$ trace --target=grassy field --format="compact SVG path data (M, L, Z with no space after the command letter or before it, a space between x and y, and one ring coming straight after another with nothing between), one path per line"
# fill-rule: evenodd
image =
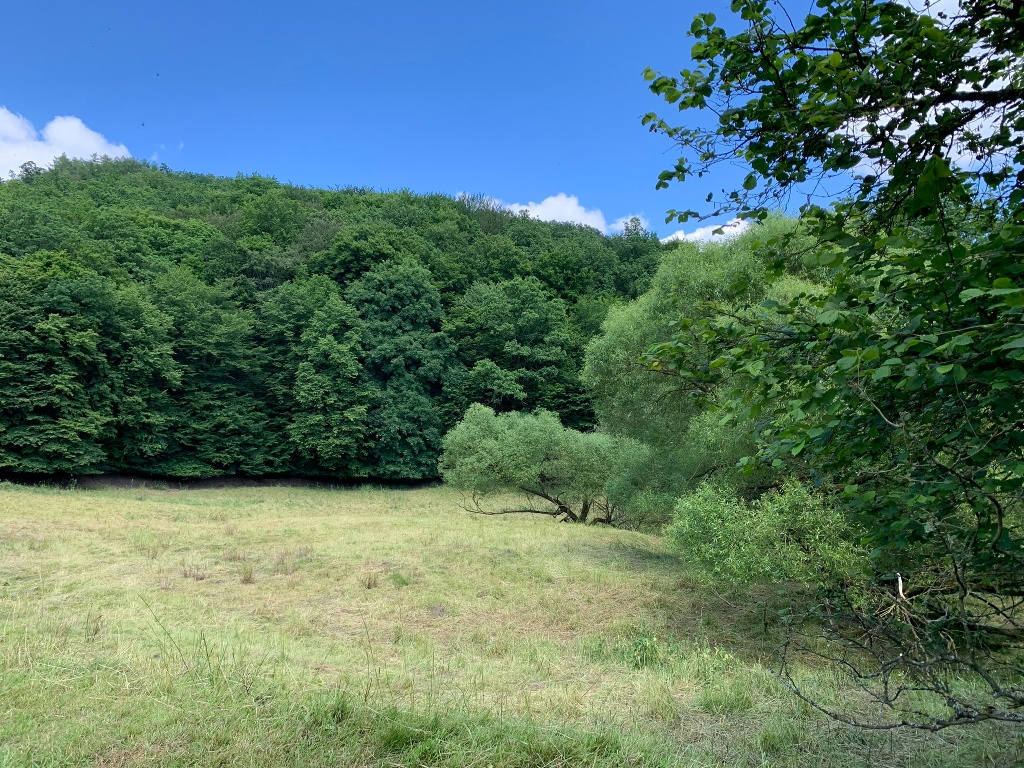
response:
M199 491L149 489L69 491L0 485L0 766L286 765L381 766L912 766L1011 765L1024 757L1022 738L1009 729L984 727L940 734L859 732L827 721L793 699L767 671L778 636L743 596L720 596L697 586L657 537L596 527L570 526L531 516L484 517L465 512L448 489L322 491L278 487ZM824 698L851 698L842 681L821 670L805 669L804 682Z

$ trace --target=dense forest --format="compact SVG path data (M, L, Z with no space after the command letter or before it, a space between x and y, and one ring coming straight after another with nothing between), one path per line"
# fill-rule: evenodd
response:
M78 161L59 158L49 170L28 165L0 189L0 470L12 476L65 475L126 471L180 478L298 474L394 480L434 478L442 436L474 401L502 411L543 409L556 413L566 425L586 430L596 422L593 403L580 381L584 347L613 305L638 297L648 286L664 247L635 221L613 238L583 226L548 223L510 214L485 198L300 188L255 175L229 179L182 173L131 160Z

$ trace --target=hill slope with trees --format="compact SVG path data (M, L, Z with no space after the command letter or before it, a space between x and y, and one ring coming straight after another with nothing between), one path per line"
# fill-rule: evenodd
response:
M578 225L541 222L509 213L486 199L351 189L323 190L289 186L258 176L226 178L179 173L132 160L75 161L61 158L48 171L29 165L0 189L0 471L13 476L78 475L126 470L182 478L295 474L398 480L434 478L442 436L473 401L501 411L544 408L577 429L592 426L596 416L579 378L584 349L610 306L643 293L657 265L661 244L635 222L614 238Z

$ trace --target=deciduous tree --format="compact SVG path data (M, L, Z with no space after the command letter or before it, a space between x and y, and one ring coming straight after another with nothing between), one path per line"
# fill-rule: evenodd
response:
M476 511L484 512L478 498L493 494L519 493L534 501L543 501L551 506L541 509L534 507L497 510L489 514L524 513L546 514L570 522L615 522L615 509L606 492L607 484L630 464L642 464L648 457L645 447L634 441L597 433L584 433L564 427L555 414L548 412L498 414L484 405L472 404L460 423L445 436L440 468L443 478L454 487L473 492Z
M960 5L928 4L922 13L895 1L819 0L813 13L794 23L782 8L761 0L734 1L744 29L732 34L705 12L693 22L695 68L673 77L647 72L653 90L679 109L714 110L711 128L677 127L651 114L644 121L677 141L685 154L660 177L659 186L706 172L722 161L745 160L751 168L740 189L715 202L711 210L762 219L774 201L848 180L847 194L831 207L803 206L804 218L818 242L804 252L804 263L827 271L826 289L759 306L751 296L745 313L707 311L702 318L683 317L672 340L654 350L653 365L681 376L704 401L756 426L757 449L750 462L779 467L803 461L825 489L835 488L874 549L875 586L851 600L847 592L825 604L844 649L836 655L893 714L876 728L909 724L932 729L990 719L1024 723L1024 581L1024 320L1024 5L1002 0L965 0ZM936 706L904 707L908 690L937 693Z

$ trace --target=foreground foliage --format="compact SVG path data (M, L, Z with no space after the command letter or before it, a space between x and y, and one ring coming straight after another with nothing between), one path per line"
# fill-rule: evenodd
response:
M799 25L761 0L736 0L745 29L734 35L703 13L693 23L695 69L670 78L648 71L653 90L683 110L715 108L718 118L712 130L679 128L650 114L645 120L680 143L685 153L674 169L662 173L661 185L741 155L751 166L743 187L718 206L763 220L766 203L813 183L852 182L846 199L827 210L808 204L802 214L816 244L777 260L775 270L824 269L822 288L767 302L740 279L731 298L682 315L671 340L652 350L652 365L681 379L698 399L750 428L756 442L749 464L807 477L844 509L873 555L873 586L855 593L826 578L828 626L841 642L833 656L892 712L878 727L908 724L934 729L992 719L1024 724L1024 334L1024 89L1024 11L1019 3L967 1L954 9L919 13L905 5L854 0L825 0ZM942 715L906 703L908 691L931 691L947 708Z
M681 496L676 506L673 521L666 529L666 535L687 560L713 579L733 583L753 583L794 581L806 584L824 580L831 584L864 576L865 551L854 543L857 537L838 511L829 507L805 485L790 479L782 488L765 494L750 503L738 498L728 490L706 483Z

